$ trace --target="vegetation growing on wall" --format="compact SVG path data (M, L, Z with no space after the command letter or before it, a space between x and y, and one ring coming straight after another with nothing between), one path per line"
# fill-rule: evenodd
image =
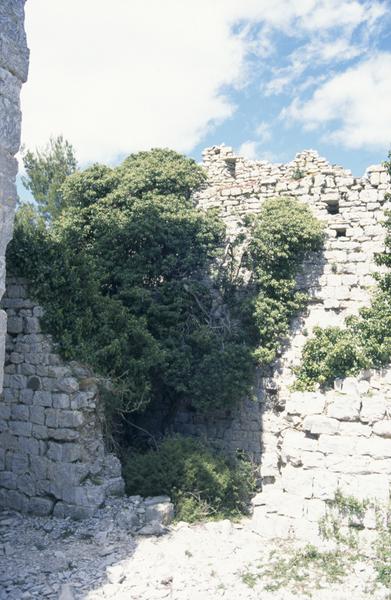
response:
M313 390L317 383L326 386L331 385L335 378L358 374L360 370L368 368L380 368L389 364L391 359L391 271L377 275L378 289L375 293L370 307L361 309L359 316L347 318L345 328L334 327L322 328L318 327L314 329L314 336L308 340L303 349L301 364L297 371L297 380L295 388L305 390ZM391 267L391 212L387 211L384 225L386 229L385 250L374 258L379 266ZM391 154L389 154L390 161L385 163L391 175Z
M42 200L38 211L31 205L23 206L18 212L14 238L8 250L8 263L11 273L29 278L31 292L45 309L45 327L54 337L64 358L87 362L100 374L110 377L121 394L110 400L114 411L130 412L144 409L151 400L168 402L174 409L182 399L201 410L228 408L250 393L255 364L269 364L275 357L281 338L287 334L291 317L302 305L305 297L295 289L295 277L306 252L319 248L322 241L321 227L305 206L290 198L268 199L259 214L247 223L246 249L240 269L233 260L224 260L225 226L215 212L198 210L190 195L206 179L203 171L195 162L172 151L156 149L131 155L118 168L96 165L70 175L59 189L55 206ZM39 180L40 157L28 156L34 168L34 180ZM251 277L243 278L244 269Z

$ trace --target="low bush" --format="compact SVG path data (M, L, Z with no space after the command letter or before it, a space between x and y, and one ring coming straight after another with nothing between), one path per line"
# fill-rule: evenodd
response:
M164 439L157 449L151 449L144 453L130 450L125 456L123 472L127 494L140 494L144 496L169 495L176 506L176 519L191 522L206 518L233 518L247 512L251 495L255 490L255 479L252 464L243 457L227 458L217 453L198 440L179 436L172 436Z

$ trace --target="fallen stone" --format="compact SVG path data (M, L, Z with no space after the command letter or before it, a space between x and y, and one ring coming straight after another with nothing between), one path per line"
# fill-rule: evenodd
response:
M107 567L106 572L107 577L108 581L112 584L119 584L123 583L126 578L126 576L123 567L120 565L115 565Z
M149 536L155 535L158 536L165 534L167 530L160 522L156 521L151 521L153 522L148 523L141 528L137 532L138 535Z

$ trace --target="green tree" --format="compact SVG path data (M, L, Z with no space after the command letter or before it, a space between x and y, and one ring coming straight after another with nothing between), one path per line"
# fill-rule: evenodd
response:
M48 145L43 149L37 149L34 151L28 150L22 154L23 163L26 172L26 176L22 176L22 181L26 189L30 190L38 206L39 211L45 218L50 220L56 218L64 208L63 195L62 197L61 187L67 176L76 171L77 165L74 149L68 141L64 140L63 136L51 137Z
M313 338L307 341L303 349L301 364L297 370L297 377L296 388L301 389L312 389L318 384L329 386L335 378L358 374L360 370L368 368L379 368L388 365L391 359L391 274L389 270L391 266L391 211L386 211L384 226L386 231L384 251L375 256L375 260L378 265L387 267L388 271L377 275L378 288L374 294L371 305L360 310L359 315L347 319L344 327L315 328ZM384 163L391 177L391 150L388 155L389 160Z
M38 228L29 219L18 220L13 241L9 249L10 270L30 278L32 291L45 308L46 326L58 342L64 357L87 361L99 372L110 376L126 389L125 405L130 410L145 407L150 400L167 399L173 407L184 398L199 408L228 406L250 391L252 375L251 350L237 333L227 329L215 305L220 293L213 281L211 266L224 247L225 229L217 214L195 209L189 192L204 181L205 175L195 162L171 151L153 150L131 156L115 169L97 165L69 176L60 190L65 203L61 214L45 228Z

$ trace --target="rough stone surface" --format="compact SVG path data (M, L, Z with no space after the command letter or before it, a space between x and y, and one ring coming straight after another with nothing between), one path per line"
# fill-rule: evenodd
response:
M24 8L25 0L1 0L0 5L0 300L5 288L5 253L7 245L12 236L14 213L17 196L15 181L17 170L17 163L14 156L19 149L20 141L21 116L20 107L20 90L27 77L29 53L27 47L24 26ZM4 356L5 352L6 316L4 312L0 310L0 392L2 385Z
M202 162L208 177L204 187L196 193L194 199L204 209L217 208L227 227L228 235L236 235L241 229L241 221L245 215L259 212L265 199L278 196L295 198L308 205L313 212L325 225L327 237L324 251L308 257L297 280L297 288L307 291L311 300L307 311L292 323L290 338L286 342L279 358L270 369L259 374L256 401L244 400L241 406L228 412L220 411L206 417L184 409L179 412L175 426L178 432L207 438L217 447L229 452L234 452L239 449L246 451L259 462L266 449L268 477L276 475L270 460L272 455L277 457L273 444L269 442L269 434L277 434L282 421L270 412L275 408L286 408L292 417L323 413L325 398L315 395L291 395L289 388L295 377L291 369L299 364L302 348L315 326L341 325L345 318L369 303L374 272L378 270L373 255L383 249L385 231L381 224L384 212L391 205L386 196L391 190L390 178L383 165L370 166L363 177L357 178L340 166L332 165L313 150L301 152L289 164L272 164L266 161L253 161L235 155L230 147L216 146L204 150ZM348 378L339 383L339 391L349 395L350 406L343 405L336 394L327 416L355 423L357 415L357 398L365 389L367 382ZM379 408L373 413L368 400L368 410L362 411L362 423L378 419Z
M258 530L256 518L246 519L238 523L223 521L190 526L185 523L172 524L165 535L145 537L123 529L116 516L118 512L132 509L127 499L112 500L104 509L99 509L95 517L79 523L65 519L24 516L7 513L0 514L0 598L4 600L152 600L164 599L185 600L223 599L228 600L295 600L311 597L315 600L346 600L351 597L357 600L387 600L389 591L375 582L376 576L372 562L365 554L349 567L345 578L339 583L329 583L315 570L303 582L303 593L294 593L290 589L268 590L264 579L256 576L264 569L270 569L273 560L279 557L287 560L297 548L304 546L304 542L297 543L292 540L270 540L264 535L271 532L284 533L301 510L302 502L296 496L287 496L285 506L292 516L281 517L275 512L268 521L268 531L261 520ZM323 515L321 501L309 500L304 502L306 512L311 518L300 530L308 536L316 530L316 520Z
M179 414L175 426L177 431L206 438L217 447L229 452L245 450L260 464L265 499L254 511L254 518L265 535L287 537L293 533L311 540L314 536L314 515L321 515L337 489L360 498L368 497L386 503L390 495L391 461L390 418L391 412L391 371L361 373L360 377L351 377L335 382L335 389L324 394L291 392L290 386L294 379L293 368L300 363L302 348L315 326L342 325L346 317L357 313L361 307L369 304L376 270L374 255L383 249L385 231L381 224L385 210L391 206L387 196L391 191L390 177L383 166L370 166L363 177L357 178L341 167L329 164L314 151L303 151L289 164L271 164L265 161L251 161L235 155L230 147L221 146L206 149L203 156L208 178L204 187L194 197L202 209L217 208L226 224L229 235L235 235L241 230L241 220L245 215L259 212L265 199L278 196L293 197L305 203L325 225L327 237L323 252L308 257L297 280L297 288L307 292L311 299L307 311L293 322L290 337L283 346L280 357L268 371L259 373L256 402L245 400L242 405L228 413L220 412L205 418L184 408ZM270 488L274 490L273 500L266 501Z
M102 410L95 378L89 370L75 363L65 364L56 353L50 336L41 333L38 319L31 334L31 320L34 314L42 314L42 310L27 297L27 290L21 280L9 279L5 296L2 303L9 317L9 329L6 346L4 390L0 400L0 443L3 459L0 463L0 507L41 515L53 514L58 517L89 518L110 496L123 494L124 487L119 460L106 452L102 431ZM168 510L165 503L162 509Z

